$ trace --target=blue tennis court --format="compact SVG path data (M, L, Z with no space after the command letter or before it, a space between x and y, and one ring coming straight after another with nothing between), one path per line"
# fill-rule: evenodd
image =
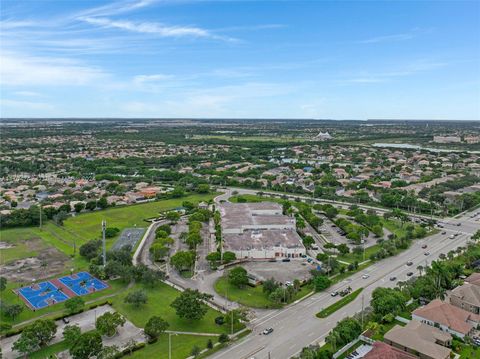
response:
M49 281L45 281L47 282L43 282L19 289L18 292L32 309L40 309L56 303L65 301L70 297L61 291L63 290L58 288L53 284Z
M92 276L87 272L79 272L70 276L66 276L58 279L59 281L74 293L79 296L88 294L108 288L108 285L104 282Z

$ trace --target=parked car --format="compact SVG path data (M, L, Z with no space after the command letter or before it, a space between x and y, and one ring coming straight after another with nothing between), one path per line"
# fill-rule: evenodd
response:
M265 335L271 334L273 332L273 328L266 328L262 333Z
M67 317L63 317L65 318L62 318L63 323L68 324L70 323L70 321Z
M289 258L286 258L282 259L282 262L290 262L290 259Z

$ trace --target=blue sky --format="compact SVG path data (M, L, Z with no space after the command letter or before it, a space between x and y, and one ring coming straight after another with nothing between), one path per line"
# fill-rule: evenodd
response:
M1 0L1 22L0 105L2 117L95 117L304 118L361 119L371 118L480 120L480 1L228 1L136 0L114 1L93 1Z

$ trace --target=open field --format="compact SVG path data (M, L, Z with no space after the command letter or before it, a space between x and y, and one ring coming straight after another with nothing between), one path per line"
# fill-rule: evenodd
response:
M100 238L101 234L101 221L106 219L108 227L116 227L121 230L133 227L148 227L148 223L143 220L157 216L161 212L170 210L180 206L184 200L196 203L212 199L217 194L196 194L176 199L171 199L115 208L109 208L105 210L81 214L64 220L64 226L59 226L50 221L44 224L42 228L32 227L8 229L0 231L0 241L10 247L2 250L0 265L4 265L22 259L29 259L28 265L24 265L25 273L18 274L13 268L4 268L1 273L15 281L26 281L32 278L39 279L62 273L71 268L77 271L87 268L88 262L78 255L78 248L83 244L91 239ZM107 239L107 248L111 248L118 236ZM42 258L48 259L48 271L41 267ZM76 256L72 255L76 246ZM7 274L12 271L11 277ZM22 261L17 264L22 266ZM38 261L32 257L37 257Z
M150 317L156 315L161 317L167 321L170 325L168 330L196 332L216 333L220 334L228 331L227 326L219 326L214 323L214 318L222 314L210 308L204 318L199 321L190 321L180 318L176 315L175 311L170 305L174 300L178 296L179 292L166 284L161 283L153 289L145 286L137 285L113 298L112 297L113 307L127 318L134 324L139 327L144 327ZM128 292L139 290L142 289L147 293L148 299L148 303L138 309L130 304L127 304L123 301Z

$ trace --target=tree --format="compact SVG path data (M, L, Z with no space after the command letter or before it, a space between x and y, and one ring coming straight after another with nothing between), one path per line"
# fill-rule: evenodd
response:
M171 303L171 307L172 307L176 310L176 314L181 318L184 318L188 320L201 320L208 310L208 306L203 302L210 299L214 296L204 293L200 293L198 290L186 289Z
M223 254L223 259L224 263L228 263L232 261L236 260L236 254L230 251L225 251Z
M152 316L148 321L145 326L144 331L150 338L154 340L158 338L169 326L169 323L165 321L165 320L158 316Z
M377 287L373 292L372 295L371 305L375 313L380 315L382 317L390 313L397 314L406 308L407 299L403 293L397 289Z
M14 321L17 316L22 312L24 307L22 305L18 304L14 304L10 305L6 303L1 303L2 309L5 315L9 317Z
M180 218L180 214L178 212L174 211L168 211L166 215L166 219L170 221L172 223L176 223L178 222Z
M153 244L152 244L149 250L153 257L154 261L161 261L168 254L169 250L170 249L161 243L155 243Z
M85 304L84 300L80 297L79 296L75 296L65 301L64 305L68 312L70 313L74 313L78 312L83 308Z
M83 202L79 202L74 205L74 209L76 213L80 213L85 207L85 204Z
M114 345L110 346L104 346L98 354L96 359L115 359L119 357L120 351L118 347Z
M227 334L223 333L219 336L218 340L220 344L221 343L225 343L229 341L229 338Z
M323 275L319 275L315 277L314 276L313 282L315 290L316 291L321 291L327 288L331 285L331 281L327 276Z
M81 334L76 341L74 345L70 348L69 352L71 356L75 359L89 359L98 355L99 355L103 347L101 335L98 331L94 330Z
M120 313L116 312L112 313L113 312L107 312L97 318L96 323L96 328L100 334L109 336L109 337L113 336L116 332L118 326L122 326L125 324L126 320Z
M337 244L336 249L343 255L348 254L350 250L348 246L344 243L342 243L338 245Z
M197 188L197 192L200 193L205 194L210 192L210 186L207 184L199 184Z
M88 210L92 211L96 209L97 205L96 201L90 201L86 203L85 208Z
M24 328L19 338L13 345L13 349L21 353L26 354L31 353L43 347L49 343L53 338L56 332L57 327L54 321L49 319L39 319Z
M235 286L240 288L243 287L248 284L248 279L247 272L244 268L239 266L240 267L236 267L229 271L228 275L228 279L229 283Z
M207 346L206 344L207 349L212 349L213 347L213 343L211 339L210 338L207 342Z
M81 334L81 330L79 326L77 325L68 325L64 327L63 333L63 337L67 344L70 348L73 347L76 342L80 336Z
M3 277L0 277L0 292L5 290L7 285L7 278Z
M196 258L195 252L191 251L179 251L173 255L170 259L170 263L179 271L188 270L192 268L195 262L195 256Z
M79 251L80 255L90 260L96 257L97 257L100 248L102 244L100 240L91 240L80 246L80 247Z
M97 207L103 209L104 209L108 207L108 203L106 197L101 197L97 202Z
M198 357L199 353L200 355L201 349L197 346L196 345L192 348L191 352L191 356L195 357L194 358Z
M279 285L275 280L273 277L272 278L265 280L263 284L263 292L269 294L271 293L279 287Z
M139 290L132 292L128 293L124 300L125 303L132 304L133 306L139 308L143 303L143 305L147 303L148 299L146 292L143 290Z
M114 227L109 227L105 229L105 237L108 238L112 238L116 236L120 231L118 228Z
M311 248L314 243L315 245L315 241L312 236L308 235L310 236L305 236L302 240L303 244L307 249Z

